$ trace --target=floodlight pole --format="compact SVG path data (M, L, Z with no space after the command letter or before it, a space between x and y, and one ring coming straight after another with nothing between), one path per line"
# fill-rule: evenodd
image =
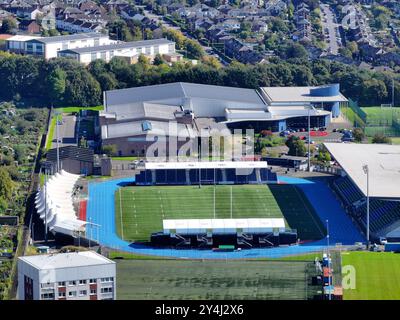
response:
M395 93L394 89L395 91L395 85L393 77L392 79L392 107L395 107L394 103L395 101Z
M199 167L198 171L199 179L199 188L201 188L201 170L200 166L201 158L201 137L198 142L198 165Z
M370 221L370 215L369 196L369 169L368 165L363 165L363 170L367 177L367 225L366 229L367 241L367 250L369 250L370 242L370 225L369 227Z
M311 170L310 154L310 150L311 136L310 130L311 124L310 126L311 108L311 104L308 109L308 172L312 171Z
M45 201L45 242L47 246L48 237L47 236L48 225L47 227L47 168L45 168L45 181L44 185Z
M60 113L56 112L56 136L57 142L56 140L57 156L57 171L55 172L59 172L60 170L60 165L59 148L59 136L58 119L59 114Z
M330 238L329 231L329 222L327 218L326 222L327 230L327 248L328 266L328 278L329 292L328 297L329 295L329 300L331 300L331 271L330 254L329 248L330 244L330 241L329 236Z

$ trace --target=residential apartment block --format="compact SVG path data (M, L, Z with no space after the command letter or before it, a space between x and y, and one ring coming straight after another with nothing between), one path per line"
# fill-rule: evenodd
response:
M86 47L63 50L58 52L58 56L72 58L84 64L88 64L96 59L100 59L108 62L115 56L124 57L128 59L130 63L135 63L140 55L142 54L148 57L152 60L156 54L171 56L181 56L175 52L175 43L166 39L155 39L153 40L148 40L129 42L120 42L107 45L90 47Z
M18 300L116 300L116 263L92 251L85 251L83 252L76 252L52 254L28 256L18 258Z
M59 51L63 50L80 48L109 45L117 42L115 40L111 40L108 35L92 32L93 33L88 33L68 35L49 37L39 37L32 39L26 39L28 40L18 38L14 39L14 37L7 39L7 49L12 52L15 52L14 47L18 48L18 53L22 53L30 55L42 56L46 59L49 59L57 57ZM14 43L18 40L19 44L18 46ZM23 46L23 52L20 51Z

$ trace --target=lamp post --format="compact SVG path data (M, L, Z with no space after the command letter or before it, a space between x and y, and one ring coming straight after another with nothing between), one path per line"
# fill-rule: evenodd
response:
M310 126L311 108L311 104L308 109L308 172L312 171L311 170L311 166L310 157L311 157L310 153L311 135L310 130L311 124Z
M367 241L367 249L369 249L370 243L370 231L369 222L370 218L369 201L369 169L368 165L363 165L362 168L367 177L367 225L366 229Z
M328 270L329 270L328 274L329 296L328 296L330 301L331 299L331 284L332 286L331 279L331 271L330 256L330 252L329 248L330 244L329 224L328 218L326 221L327 235L327 250L328 266Z

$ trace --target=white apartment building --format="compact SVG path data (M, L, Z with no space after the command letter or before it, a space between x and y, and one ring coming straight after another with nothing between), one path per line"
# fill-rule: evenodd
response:
M103 45L91 47L83 47L63 50L58 52L58 56L72 58L84 64L88 64L96 59L100 59L108 62L115 56L125 57L130 59L134 58L138 58L140 54L144 55L151 58L157 54L164 55L175 55L175 43L166 39L154 39L152 40L146 40L130 42L121 42L107 45Z
M78 252L27 256L18 258L18 300L116 300L116 263L93 251Z
M96 32L90 32L92 33L87 33L68 35L49 37L40 37L23 41L24 51L19 53L31 55L42 56L46 59L54 58L58 56L58 52L62 50L91 47L109 45L116 42L115 40L111 40L108 35L104 35ZM11 38L7 40L7 46L8 50L13 51L13 45L9 42L14 40Z
M30 40L41 38L42 37L34 36L20 35L16 35L11 37L6 40L6 47L8 51L16 53L25 53L26 49L26 42Z

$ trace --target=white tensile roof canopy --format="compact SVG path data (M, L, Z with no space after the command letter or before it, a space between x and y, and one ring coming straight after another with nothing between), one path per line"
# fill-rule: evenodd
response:
M400 145L374 144L337 143L336 143L324 143L328 150L333 156L339 164L346 172L351 179L363 193L366 197L367 193L367 178L363 168L364 165L368 165L369 173L369 194L371 197L388 198L400 198Z

